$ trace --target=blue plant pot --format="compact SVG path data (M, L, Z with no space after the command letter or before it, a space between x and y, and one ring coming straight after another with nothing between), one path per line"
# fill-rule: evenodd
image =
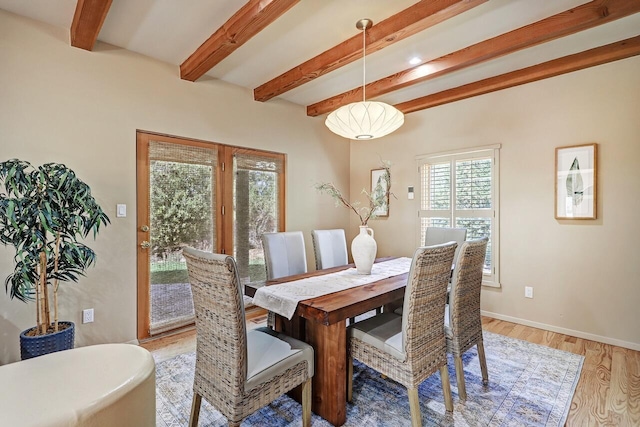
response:
M65 329L51 334L36 336L27 336L26 334L34 328L30 328L20 333L20 341L21 359L24 360L43 355L55 352L74 348L74 338L75 326L73 322L59 322L59 325L70 325Z

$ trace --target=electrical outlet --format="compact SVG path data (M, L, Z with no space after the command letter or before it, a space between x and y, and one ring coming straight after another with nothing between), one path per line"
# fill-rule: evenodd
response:
M525 287L525 297L528 298L533 298L533 287Z
M94 322L94 309L92 308L88 309L83 310L82 315L83 313L82 323L90 323Z

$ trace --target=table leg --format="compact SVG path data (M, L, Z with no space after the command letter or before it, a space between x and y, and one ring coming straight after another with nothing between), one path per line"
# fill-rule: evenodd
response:
M335 426L342 426L346 420L346 366L347 360L346 337L346 320L328 326L311 320L306 320L306 342L314 347L315 357L315 374L313 378L312 403L313 412L325 419Z
M276 314L275 321L274 330L284 333L289 336L300 340L305 342L305 319L294 315L291 320Z

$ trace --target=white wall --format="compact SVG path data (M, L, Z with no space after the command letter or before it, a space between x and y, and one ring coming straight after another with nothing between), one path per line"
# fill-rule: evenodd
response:
M349 143L327 131L320 119L307 118L303 107L280 101L253 102L251 91L210 79L194 83L180 80L178 68L113 46L98 43L93 53L70 47L68 31L41 24L0 10L0 159L21 158L37 165L53 161L67 164L92 188L92 192L113 222L94 240L86 243L97 252L97 263L78 284L62 284L61 319L76 321L76 346L136 340L136 236L135 232L136 176L136 129L287 153L287 229L304 231L307 242L308 266L313 267L310 229L346 227L349 213L334 208L331 198L317 194L312 185L320 181L332 181L343 188L348 188L349 170ZM18 360L18 333L35 324L35 307L0 295L0 364ZM4 279L13 269L13 249L0 247L0 278ZM81 325L81 309L95 308L95 323ZM116 203L128 204L128 218L115 218Z
M418 185L415 158L419 155L493 144L502 144L500 156L500 237L501 289L483 289L482 309L501 318L634 348L640 350L640 245L640 222L637 218L640 209L640 56L406 115L406 124L394 134L372 142L351 142L351 195L369 185L369 169L375 168L380 157L392 161L393 188L399 200L391 200L390 218L373 221L369 225L375 229L380 255L402 254L410 257L417 244L416 236L418 200L407 201L407 186ZM598 219L587 221L559 221L554 219L554 165L555 147L598 142ZM524 286L534 286L534 299L524 299ZM352 235L357 224L351 217Z

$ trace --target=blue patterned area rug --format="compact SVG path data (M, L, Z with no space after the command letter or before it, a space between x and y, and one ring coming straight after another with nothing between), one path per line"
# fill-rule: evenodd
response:
M454 414L447 414L444 407L440 376L437 372L421 384L419 391L423 424L429 426L564 426L584 360L582 356L491 333L484 332L485 346L489 375L489 384L483 387L479 364L475 347L466 353L463 358L468 400L464 402L458 399L453 360L449 355L449 368L454 404ZM347 404L347 420L345 426L351 427L372 426L410 426L410 414L406 389L390 379L383 379L377 372L357 362L354 368L354 404ZM191 403L195 353L187 353L157 364L156 376L157 427L188 426ZM284 427L301 425L301 406L286 395L243 420L243 426L265 426ZM226 419L203 399L199 426L226 426ZM329 423L314 414L312 420L313 427L330 427Z

